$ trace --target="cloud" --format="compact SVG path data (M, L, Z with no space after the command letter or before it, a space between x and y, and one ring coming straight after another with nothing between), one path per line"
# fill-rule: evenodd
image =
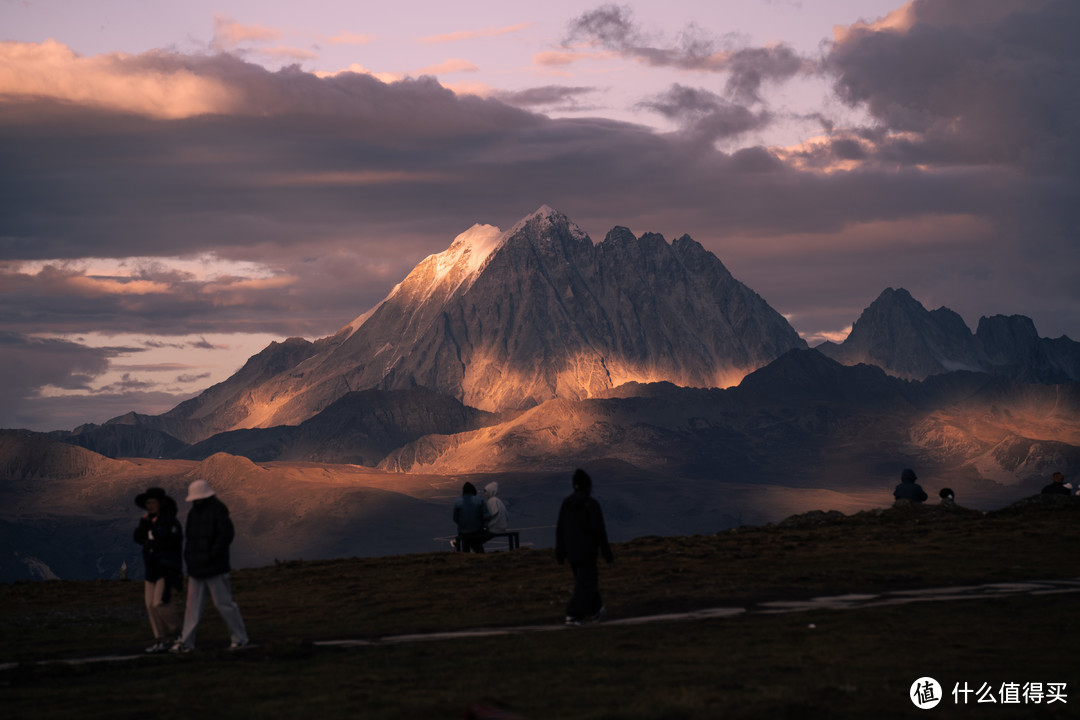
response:
M563 45L569 46L582 42L653 66L729 74L725 90L731 97L741 102L760 102L760 87L767 81L785 81L800 73L812 72L816 64L801 57L788 45L780 44L759 48L739 48L721 47L735 43L732 37L718 39L697 25L687 25L673 43L648 36L637 24L629 6L604 5L581 15L571 22ZM553 56L544 58L549 63L573 61L579 59L573 55Z
M426 67L415 72L416 75L441 75L462 72L475 72L479 70L478 66L469 61L459 58L452 58L440 63Z
M332 333L379 300L416 263L477 221L507 227L542 203L558 207L599 238L615 224L676 236L686 232L715 252L736 275L811 334L843 329L885 287L907 287L926 305L948 304L973 322L982 313L1028 313L1045 333L1080 336L1076 196L1076 98L1059 90L1075 79L1075 13L1069 3L1028 4L1010 15L973 15L970 22L925 20L960 6L940 0L912 6L919 23L883 30L858 27L828 48L825 64L847 102L872 112L874 128L844 128L824 122L820 138L795 148L747 147L726 151L702 144L702 139L746 138L770 116L732 95L679 84L643 101L684 130L663 135L641 125L593 117L552 118L531 111L589 97L586 87L548 86L513 94L459 95L429 77L387 83L359 71L323 76L293 68L273 72L235 56L168 53L80 58L59 45L0 44L0 57L16 57L17 74L0 69L0 82L45 87L48 92L0 92L0 263L9 263L0 283L0 328L8 332L104 330L164 333L259 332L315 338ZM708 37L702 43L652 41L632 24L596 28L597 53L638 46L669 51L667 61L737 52ZM216 279L182 272L167 259L204 254L226 261L258 262L270 270L257 276L236 270ZM64 260L142 256L161 255L163 266L124 275L64 265Z
M227 15L214 14L214 32L209 46L214 52L242 55L253 54L270 61L297 62L316 59L318 55L313 51L282 44L269 44L284 38L284 33L280 30L256 23L243 25ZM349 33L339 37L344 42L360 38ZM329 42L336 44L333 37Z
M836 79L836 90L847 103L866 107L876 120L896 135L879 143L876 154L883 162L943 166L972 165L1008 165L1075 175L1080 167L1080 148L1074 128L1080 105L1077 93L1063 92L1062 88L1080 86L1080 48L1071 40L1080 28L1080 5L1066 1L999 0L976 4L961 0L917 1L905 6L897 16L878 23L860 24L838 34L827 59L827 69Z
M746 107L732 103L710 91L673 84L667 91L639 103L639 107L652 110L679 124L684 133L700 141L711 143L723 139L730 139L764 127L770 123L770 115L765 112L755 113Z
M439 44L479 38L495 37L519 32L532 26L532 22L528 22L504 27L492 27L476 30L466 30L430 36L419 39L419 43L430 44Z
M227 81L201 73L181 58L160 53L148 53L137 58L118 54L81 58L64 45L51 40L40 43L0 42L0 95L13 99L5 103L10 106L24 100L45 99L154 117L174 119L212 113L229 113L236 107Z
M554 107L562 110L579 109L578 98L595 93L598 89L594 87L549 85L514 91L498 91L490 95L505 103L518 107Z
M0 385L0 427L23 427L31 424L23 413L39 397L42 388L49 386L71 390L87 388L90 381L107 369L110 358L118 354L120 350L108 348L91 348L68 341L36 338L25 334L0 331L0 373L5 379Z
M264 43L279 40L283 35L282 31L256 23L248 25L243 25L232 18L221 14L214 14L214 32L209 47L219 52L235 52L242 44L251 43Z

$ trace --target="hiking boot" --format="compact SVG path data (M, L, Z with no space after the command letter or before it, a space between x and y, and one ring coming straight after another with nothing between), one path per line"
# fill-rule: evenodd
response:
M246 641L240 642L234 641L230 643L229 650L233 651L247 648L252 646L251 642L244 640Z
M568 626L580 626L584 624L582 620L578 618L571 616L566 616L564 624Z
M589 618L589 621L592 622L599 621L607 612L606 607L602 606L596 613Z
M169 643L163 640L160 640L145 649L145 653L150 654L155 654L167 652L169 651L170 647Z
M178 641L171 646L168 651L173 654L186 654L192 652L192 648Z

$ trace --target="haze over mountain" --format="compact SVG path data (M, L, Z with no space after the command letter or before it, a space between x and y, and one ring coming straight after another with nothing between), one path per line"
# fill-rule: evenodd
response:
M402 389L423 386L484 411L524 409L556 397L572 400L593 397L626 382L669 381L682 386L727 387L790 349L807 346L785 319L754 292L736 280L717 258L686 235L669 244L658 234L635 235L618 226L598 245L563 214L544 206L506 231L478 224L457 237L445 252L425 258L383 301L332 336L312 343L294 338L267 347L231 378L160 416L130 414L109 422L154 427L190 443L227 430L300 424L349 392L368 389Z

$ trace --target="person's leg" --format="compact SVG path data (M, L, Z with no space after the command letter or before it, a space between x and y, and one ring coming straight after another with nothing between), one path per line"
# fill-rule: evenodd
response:
M165 632L155 605L155 596L157 583L150 581L144 581L144 599L150 624L155 640L159 641L163 639Z
M175 636L180 628L179 616L175 603L164 601L167 588L167 582L165 578L161 578L154 584L153 603L153 614L156 615L158 625L163 633L157 636L159 639L164 636Z
M594 615L600 610L601 602L598 586L598 567L594 564L574 564L572 568L575 581L573 595L567 607L567 616L576 619L585 619Z
M206 603L207 589L205 579L189 577L188 582L187 596L183 627L178 644L190 649L194 648L197 630Z
M243 645L248 643L249 639L239 608L232 598L231 585L231 579L228 573L206 579L216 608L224 620L230 632L231 642L235 645Z

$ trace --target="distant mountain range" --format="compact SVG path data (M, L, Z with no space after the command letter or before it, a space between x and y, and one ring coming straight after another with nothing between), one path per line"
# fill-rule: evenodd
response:
M944 307L929 312L905 290L888 288L861 315L842 344L827 342L816 348L827 356L848 365L863 363L875 365L898 377L921 380L933 375L959 370L990 373L1036 383L1055 383L1080 380L1080 344L1064 336L1058 339L1040 338L1031 319L1021 315L982 317L974 335L958 314Z

